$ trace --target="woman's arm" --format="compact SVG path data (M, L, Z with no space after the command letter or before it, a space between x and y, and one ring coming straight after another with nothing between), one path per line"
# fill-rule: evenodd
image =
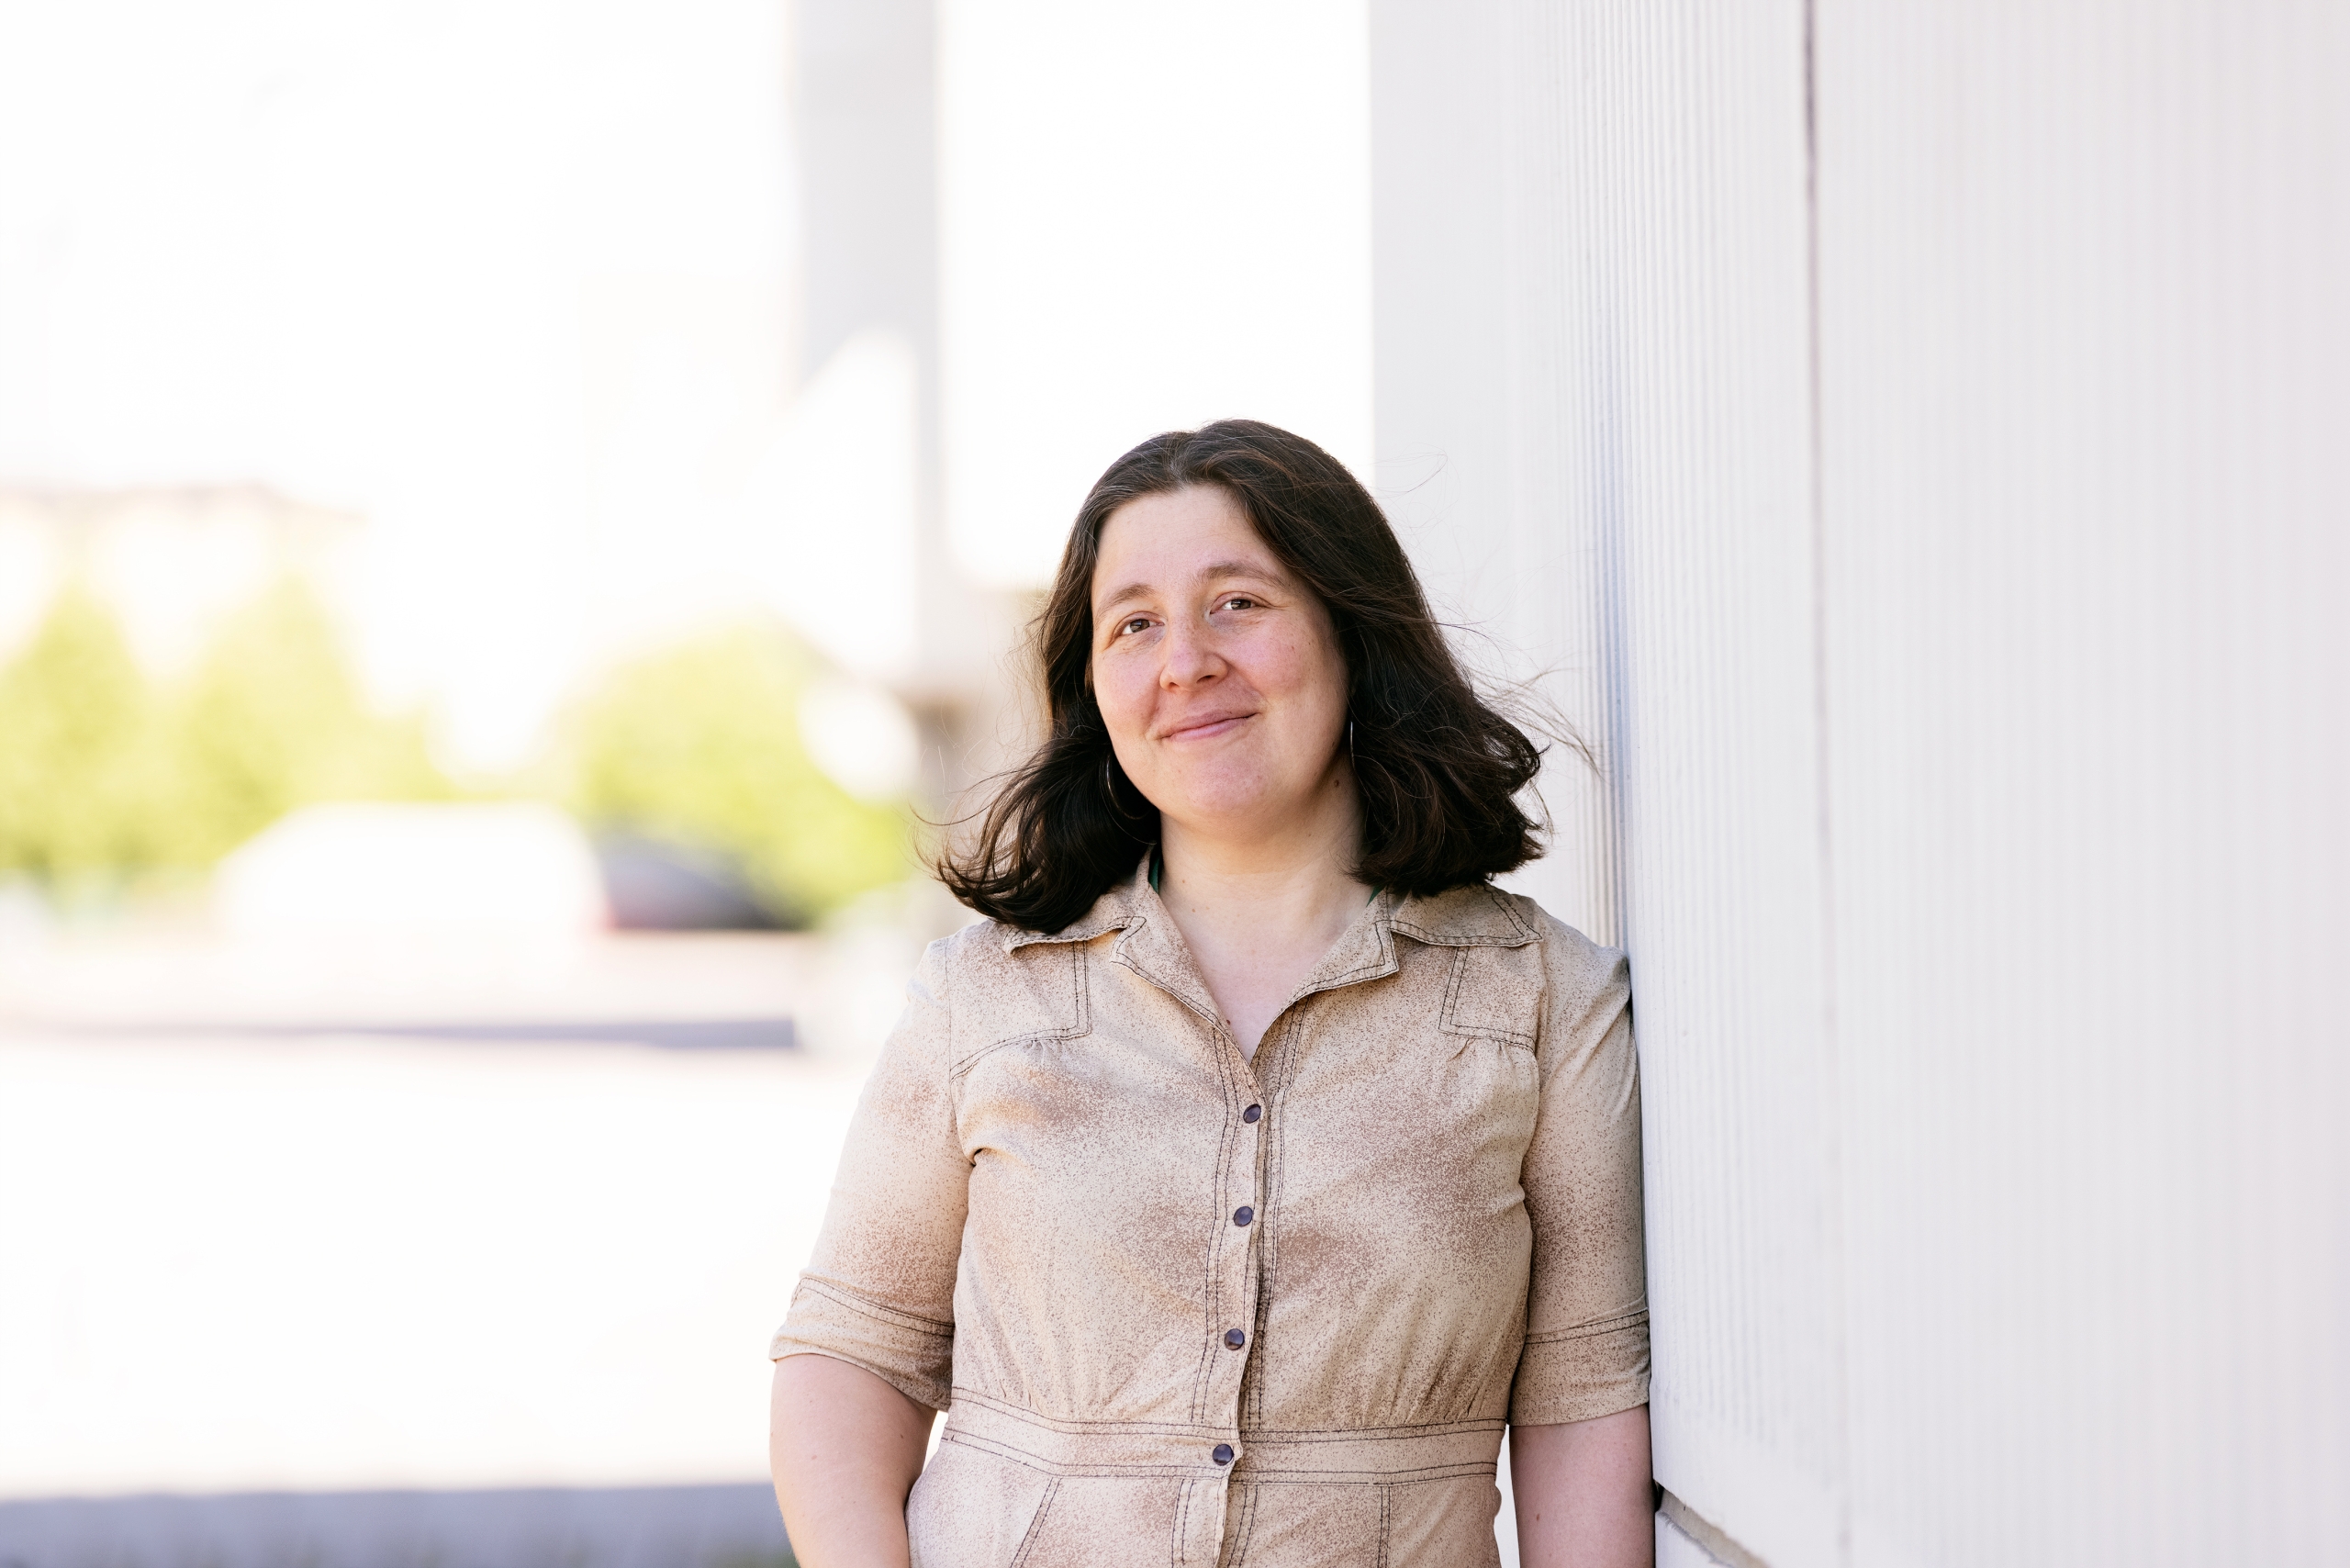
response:
M1598 1418L1554 1425L1512 1427L1510 1433L1512 1479L1522 1568L1651 1568L1654 1546L1649 1414L1645 1405Z
M933 1414L866 1369L827 1356L799 1353L777 1362L771 1404L770 1452L774 1484L793 1553L802 1568L906 1568L910 1556L904 1507L912 1484L923 1468Z

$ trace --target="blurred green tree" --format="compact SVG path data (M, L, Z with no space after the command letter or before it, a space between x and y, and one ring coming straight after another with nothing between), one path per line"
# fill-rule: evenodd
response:
M295 806L331 799L431 799L453 792L429 757L420 723L372 714L353 681L327 613L305 586L289 579L228 621L185 689L159 693L136 665L111 614L78 586L62 592L29 644L0 672L0 872L24 872L70 897L160 870L200 870Z
M905 806L861 802L822 774L801 745L798 700L812 666L810 657L781 634L748 627L654 654L614 670L570 716L571 806L588 823L722 853L736 862L753 889L778 919L793 924L823 913L860 892L902 879L912 872L912 817Z
M155 862L162 846L154 809L164 767L155 700L111 615L78 586L61 593L28 644L0 673L0 869L25 872L54 887L72 887Z
M344 657L331 621L310 590L290 578L228 621L172 712L173 797L165 815L170 857L178 864L207 866L295 807L328 800L416 800L445 797L453 791L431 760L421 722L382 718L369 711Z

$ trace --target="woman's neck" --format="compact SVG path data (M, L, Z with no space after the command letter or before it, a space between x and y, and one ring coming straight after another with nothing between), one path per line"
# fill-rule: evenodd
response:
M1350 777L1330 794L1329 808L1297 815L1275 831L1244 835L1203 833L1169 821L1162 823L1160 898L1183 937L1243 1055L1252 1058L1259 1041L1293 993L1361 912L1372 890L1352 874L1360 842L1360 812Z

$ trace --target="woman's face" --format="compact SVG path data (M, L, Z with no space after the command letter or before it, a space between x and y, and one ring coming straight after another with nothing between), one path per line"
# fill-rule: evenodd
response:
M1283 832L1317 807L1317 793L1345 781L1339 772L1347 713L1348 675L1326 607L1284 570L1222 487L1199 486L1138 498L1117 509L1103 528L1091 586L1093 687L1119 762L1133 783L1170 822L1208 837L1250 838Z

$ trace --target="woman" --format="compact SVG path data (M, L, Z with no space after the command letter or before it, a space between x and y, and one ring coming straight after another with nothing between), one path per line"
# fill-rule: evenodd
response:
M1081 508L1039 631L1051 732L942 876L985 919L931 946L855 1120L822 1238L775 1342L774 1470L787 1528L805 1568L1430 1565L1493 1563L1495 1456L1509 1425L1521 1548L1528 1567L1648 1563L1651 1540L1637 1080L1623 960L1487 881L1539 852L1516 797L1539 767L1533 745L1476 697L1449 654L1404 553L1370 495L1320 448L1266 424L1228 421L1149 440L1109 468ZM932 1411L944 1409L944 1439L923 1465Z

